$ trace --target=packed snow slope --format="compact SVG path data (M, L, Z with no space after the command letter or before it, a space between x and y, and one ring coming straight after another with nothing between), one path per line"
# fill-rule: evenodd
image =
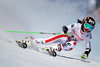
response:
M74 57L71 57L67 58L69 57L60 57L56 56L58 57L53 57L39 52L32 50L28 49L24 49L20 48L17 46L16 45L4 40L0 40L0 66L3 67L67 67L65 66L70 67L81 67L79 66L84 67L99 67L100 65L100 64L96 62L90 61L90 63L83 62L78 60L72 59L70 59Z
M99 44L99 37L100 32L97 30L99 30L99 26L97 24L96 31L93 32L94 35L93 36L94 39L92 41L92 51L88 59L86 60L90 62L90 63L80 61L80 55L84 52L85 48L84 46L84 42L77 44L75 49L71 51L67 52L64 51L57 53L61 56L54 57L44 54L40 52L35 51L31 49L23 49L16 45L15 40L23 39L23 38L28 36L32 36L35 38L46 38L53 35L41 35L37 34L17 33L8 33L4 31L7 30L18 31L41 32L39 31L48 32L62 32L61 27L64 25L66 25L77 22L77 18L81 19L86 16L87 16L86 14L87 0L82 1L80 0L41 0L0 0L0 67L67 67L100 67L100 60ZM95 61L98 60L99 60L99 61Z

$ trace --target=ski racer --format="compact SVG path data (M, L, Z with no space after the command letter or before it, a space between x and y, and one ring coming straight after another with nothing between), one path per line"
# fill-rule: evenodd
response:
M89 55L91 51L91 44L90 40L92 39L92 35L91 32L95 27L96 22L95 21L92 17L87 17L85 18L81 21L82 20L78 20L78 22L67 26L64 26L62 27L63 33L62 35L56 35L46 39L42 39L40 40L32 38L31 40L29 38L24 39L23 43L24 42L27 46L28 47L30 47L29 41L30 42L31 41L31 47L32 45L33 44L45 44L49 43L49 45L52 44L56 43L54 44L56 45L53 45L47 48L52 48L54 50L59 51L66 50L64 51L69 51L73 49L77 43L82 41L86 41L86 45L85 43L86 47L85 51L82 55L81 58L86 59ZM28 39L28 42L27 40Z

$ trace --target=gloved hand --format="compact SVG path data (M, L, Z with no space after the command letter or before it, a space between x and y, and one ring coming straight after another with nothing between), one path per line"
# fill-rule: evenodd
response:
M67 33L68 29L66 26L63 26L62 29L65 34Z
M86 51L82 54L81 58L83 59L87 59L89 54L91 51L91 49L87 48L86 47Z
M68 27L67 26L63 26L62 29L64 33L64 34L68 34L69 37L73 36L72 35L72 31L68 29Z
M87 57L87 54L83 53L81 57L83 59L87 59L88 55Z

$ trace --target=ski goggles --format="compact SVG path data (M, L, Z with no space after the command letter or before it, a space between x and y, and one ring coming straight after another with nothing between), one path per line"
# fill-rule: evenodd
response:
M95 27L87 23L85 23L84 26L87 30L88 27L90 31Z

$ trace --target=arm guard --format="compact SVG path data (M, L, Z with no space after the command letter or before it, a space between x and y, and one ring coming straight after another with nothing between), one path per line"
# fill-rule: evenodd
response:
M91 51L92 50L88 48L87 47L85 52L84 52L87 56L88 58L88 56Z

